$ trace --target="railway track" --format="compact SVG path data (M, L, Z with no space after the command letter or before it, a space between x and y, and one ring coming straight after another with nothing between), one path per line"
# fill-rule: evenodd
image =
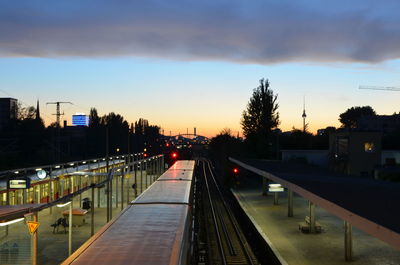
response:
M238 265L254 265L259 264L237 222L229 206L225 200L216 180L214 174L211 164L208 160L201 160L201 164L203 179L203 190L202 194L204 223L207 240L208 250L208 264L218 264L229 265L233 264Z

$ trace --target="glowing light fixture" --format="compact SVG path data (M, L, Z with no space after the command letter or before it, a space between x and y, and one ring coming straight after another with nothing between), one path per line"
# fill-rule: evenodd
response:
M15 223L19 222L24 220L24 218L20 218L12 220L5 222L0 222L0 226L5 226Z
M68 205L72 202L70 201L68 202L67 202L63 204L57 204L57 208L58 206L60 208Z

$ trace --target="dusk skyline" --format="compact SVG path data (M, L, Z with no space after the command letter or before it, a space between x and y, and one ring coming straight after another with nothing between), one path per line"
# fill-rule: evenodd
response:
M241 131L240 117L259 79L268 78L278 98L282 130L302 127L303 96L306 96L307 121L312 132L330 125L339 126L338 115L350 107L370 105L379 114L391 114L398 111L399 92L358 90L358 85L399 86L396 74L400 68L400 48L396 45L400 37L397 11L400 5L393 0L378 4L372 1L335 2L321 5L319 1L302 1L295 4L288 1L257 1L250 3L238 1L213 1L208 2L176 1L169 4L159 1L112 4L105 1L71 1L54 4L47 1L9 3L4 1L0 5L0 70L0 97L12 96L34 107L38 98L41 103L41 113L47 124L54 120L55 107L44 103L56 101L71 101L75 105L62 107L70 124L70 116L76 112L89 112L90 107L96 107L101 115L112 111L121 114L131 123L142 117L163 128L166 134L171 130L173 134L184 133L196 126L199 134L213 136L224 128L231 128L233 132Z

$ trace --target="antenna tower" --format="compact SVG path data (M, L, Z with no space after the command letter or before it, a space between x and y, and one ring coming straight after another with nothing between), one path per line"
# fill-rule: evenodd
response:
M60 118L62 114L63 116L64 114L64 112L61 114L60 109L60 104L74 104L71 102L50 102L46 103L46 105L51 104L55 104L56 106L56 113L52 115L56 115L56 122L59 128L60 126Z

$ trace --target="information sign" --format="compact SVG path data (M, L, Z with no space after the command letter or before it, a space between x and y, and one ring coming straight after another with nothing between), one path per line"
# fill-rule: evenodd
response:
M19 179L12 179L8 181L8 189L26 189L30 188L30 179L28 178L23 178Z

